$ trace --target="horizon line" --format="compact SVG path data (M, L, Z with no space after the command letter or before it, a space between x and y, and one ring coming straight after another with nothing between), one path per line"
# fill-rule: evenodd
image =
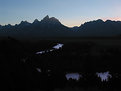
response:
M87 21L80 23L80 25L73 25L69 26L68 24L65 24L58 19L61 24L63 24L63 25L71 28L72 27L78 27L88 22L96 21L99 20L103 20L101 21L106 22L108 20L118 22L116 21L120 21L121 23L121 20L119 19L114 18L110 19L106 18L108 19L105 18L101 19L102 18L98 18L98 19ZM4 24L0 24L1 26L5 26L10 24L12 26L16 26L14 25L19 24L23 21L25 21L32 24L34 21L35 20L37 19L39 21L40 22L43 18L40 20L38 19L37 18L32 21L33 22L26 20L21 20L21 21L17 23L12 23L14 24L10 23ZM51 16L50 18L52 18ZM47 16L48 16L48 15L47 14ZM56 17L56 19L57 19L57 18Z

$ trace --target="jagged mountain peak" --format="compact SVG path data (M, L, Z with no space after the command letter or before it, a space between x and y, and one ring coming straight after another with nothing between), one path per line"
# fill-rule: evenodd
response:
M52 20L59 20L57 18L53 17L49 18Z
M22 22L19 24L25 23L29 23L26 21L21 21Z
M37 19L35 19L33 23L34 24L40 23L39 22L39 20Z
M30 23L26 21L20 21L22 22L18 25L22 26L26 26L30 25Z
M49 17L48 15L44 17L41 21L41 23L52 24L61 24L59 20L58 19L54 17Z
M13 25L9 24L7 25L4 26L6 27L11 27Z
M21 21L20 24L28 24L30 22L25 21Z
M44 21L49 20L50 19L48 15L44 17L43 20Z
M53 17L50 18L51 21L60 22L57 18Z
M105 22L101 19L99 19L95 21L103 22Z

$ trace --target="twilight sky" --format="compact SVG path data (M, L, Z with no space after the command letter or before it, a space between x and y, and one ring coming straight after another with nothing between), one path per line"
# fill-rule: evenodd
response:
M0 24L4 25L5 24L14 24L19 23L23 20L28 20L26 21L32 22L36 19L38 19L40 20L47 15L51 16L49 17L54 17L58 18L61 22L61 23L70 27L73 26L78 26L85 22L92 20L100 19L107 20L105 19L117 20L121 20L121 0L0 0Z

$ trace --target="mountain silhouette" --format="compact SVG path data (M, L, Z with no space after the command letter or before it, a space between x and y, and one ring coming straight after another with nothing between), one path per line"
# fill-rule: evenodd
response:
M93 21L87 22L82 25L78 28L78 32L79 31L81 36L106 36L104 37L109 36L116 36L120 34L121 34L121 21L114 21L108 20L104 22L103 20L99 19L95 21Z
M33 23L30 23L26 21L21 21L21 23L13 26L9 24L4 26L0 25L0 36L3 37L8 37L8 36L20 39L35 39L46 38L69 37L100 37L117 36L121 35L121 21L112 21L110 20L104 21L100 19L94 21L86 22L80 26L78 27L69 28L69 27L63 25L59 20L54 17L49 17L48 15L45 17L40 21L37 19L35 19Z
M1 31L0 36L4 37L2 36L8 36L17 38L22 39L36 39L46 37L46 38L51 37L66 37L71 35L69 34L73 34L72 33L69 28L60 23L60 21L54 17L49 18L48 14L46 17L45 17L40 21L39 22L36 18L33 23L30 23L26 21L23 21L19 24L15 24L17 25L9 27L3 26L1 26L0 31L0 33Z
M37 19L35 19L33 23L34 25L35 23L35 25L40 23L41 22Z
M2 28L1 24L0 26L0 30Z

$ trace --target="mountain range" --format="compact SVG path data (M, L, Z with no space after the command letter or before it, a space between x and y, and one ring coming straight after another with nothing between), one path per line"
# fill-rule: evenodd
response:
M120 36L121 34L121 21L112 21L110 20L104 21L100 19L94 21L86 22L78 27L76 27L70 28L62 24L59 20L54 17L51 17L51 19L48 15L45 17L40 21L36 19L35 19L33 23L30 23L26 21L21 21L21 23L20 24L12 25L9 24L4 26L0 25L0 37L11 37L21 39L32 39L45 38L49 38L72 37L105 37L116 36Z

